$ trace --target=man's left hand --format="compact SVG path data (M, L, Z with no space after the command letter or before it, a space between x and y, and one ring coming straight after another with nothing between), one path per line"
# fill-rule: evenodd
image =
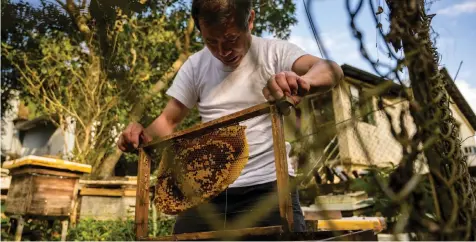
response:
M280 72L269 79L266 86L262 90L264 97L269 101L273 101L278 100L286 96L292 98L296 106L300 102L302 98L309 92L310 88L310 84L304 78L299 76L293 72Z

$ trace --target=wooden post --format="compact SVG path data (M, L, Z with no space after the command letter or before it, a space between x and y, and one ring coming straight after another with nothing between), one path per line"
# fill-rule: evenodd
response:
M150 174L150 162L148 158L146 153L141 149L139 151L138 178L137 179L137 189L135 211L135 220L136 240L140 240L144 238L148 237L148 221L149 199L149 188L150 182L149 178Z
M62 226L61 237L61 241L66 241L68 226L69 221L66 219L61 221Z
M153 205L152 208L152 236L157 236L158 227L157 224L157 211L156 206Z
M293 231L294 226L293 223L293 212L291 200L291 196L289 186L289 178L287 158L284 133L283 117L276 106L270 106L270 113L272 121L273 143L275 158L277 181L277 190L279 198L279 209L282 220L288 223L284 226L285 228L287 224L287 231Z
M21 241L23 231L25 220L23 216L18 216L17 223L17 225L15 233L15 241Z
M79 190L80 185L79 183L79 179L75 181L75 184L73 189L72 208L70 216L70 223L73 227L76 225L78 213L78 206L80 201Z

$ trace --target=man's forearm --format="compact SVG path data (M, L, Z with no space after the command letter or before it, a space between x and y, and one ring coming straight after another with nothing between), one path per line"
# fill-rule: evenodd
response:
M174 132L176 125L167 121L167 119L163 116L165 115L161 115L153 121L145 130L146 134L150 136L150 138L161 138L171 134Z
M157 138L155 137L161 138L171 134L175 131L175 129L185 117L189 111L184 105L177 100L173 98L171 98L162 112L159 117L154 120L145 130L145 133L151 137L149 138Z
M318 88L323 90L327 90L331 89L339 83L343 79L344 75L342 70L339 65L332 61L320 59L310 67L306 74L302 76L310 84L311 88Z

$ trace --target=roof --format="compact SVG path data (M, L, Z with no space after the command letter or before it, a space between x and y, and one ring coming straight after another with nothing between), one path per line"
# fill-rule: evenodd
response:
M15 128L18 130L23 131L29 130L36 127L41 126L45 126L53 123L50 117L45 116L41 116L30 120L18 119L14 121Z
M447 80L446 90L466 118L469 122L472 128L476 130L476 116L474 112L453 81L445 67L441 71ZM383 82L392 82L391 80L385 79L376 75L357 68L346 64L341 66L341 67L346 77L350 77L364 82L373 85L377 85ZM402 86L399 84L393 82L387 93L383 94L400 96L399 95L402 90Z
M445 77L447 80L446 84L447 84L445 88L452 99L466 118L474 130L476 130L476 115L469 104L464 97L457 87L454 81L449 74L446 68L442 68L441 72Z
M346 64L343 64L341 67L344 73L344 76L353 78L357 80L359 80L372 85L376 85L384 83L389 83L390 85L389 89L384 93L382 93L383 95L400 96L400 94L403 90L402 86L398 84L393 82L392 80L386 79L376 75Z

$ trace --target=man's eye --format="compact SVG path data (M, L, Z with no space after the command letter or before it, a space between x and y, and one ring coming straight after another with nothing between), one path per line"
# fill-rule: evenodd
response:
M212 41L208 40L207 43L207 44L211 45L215 45L217 42L216 41Z

